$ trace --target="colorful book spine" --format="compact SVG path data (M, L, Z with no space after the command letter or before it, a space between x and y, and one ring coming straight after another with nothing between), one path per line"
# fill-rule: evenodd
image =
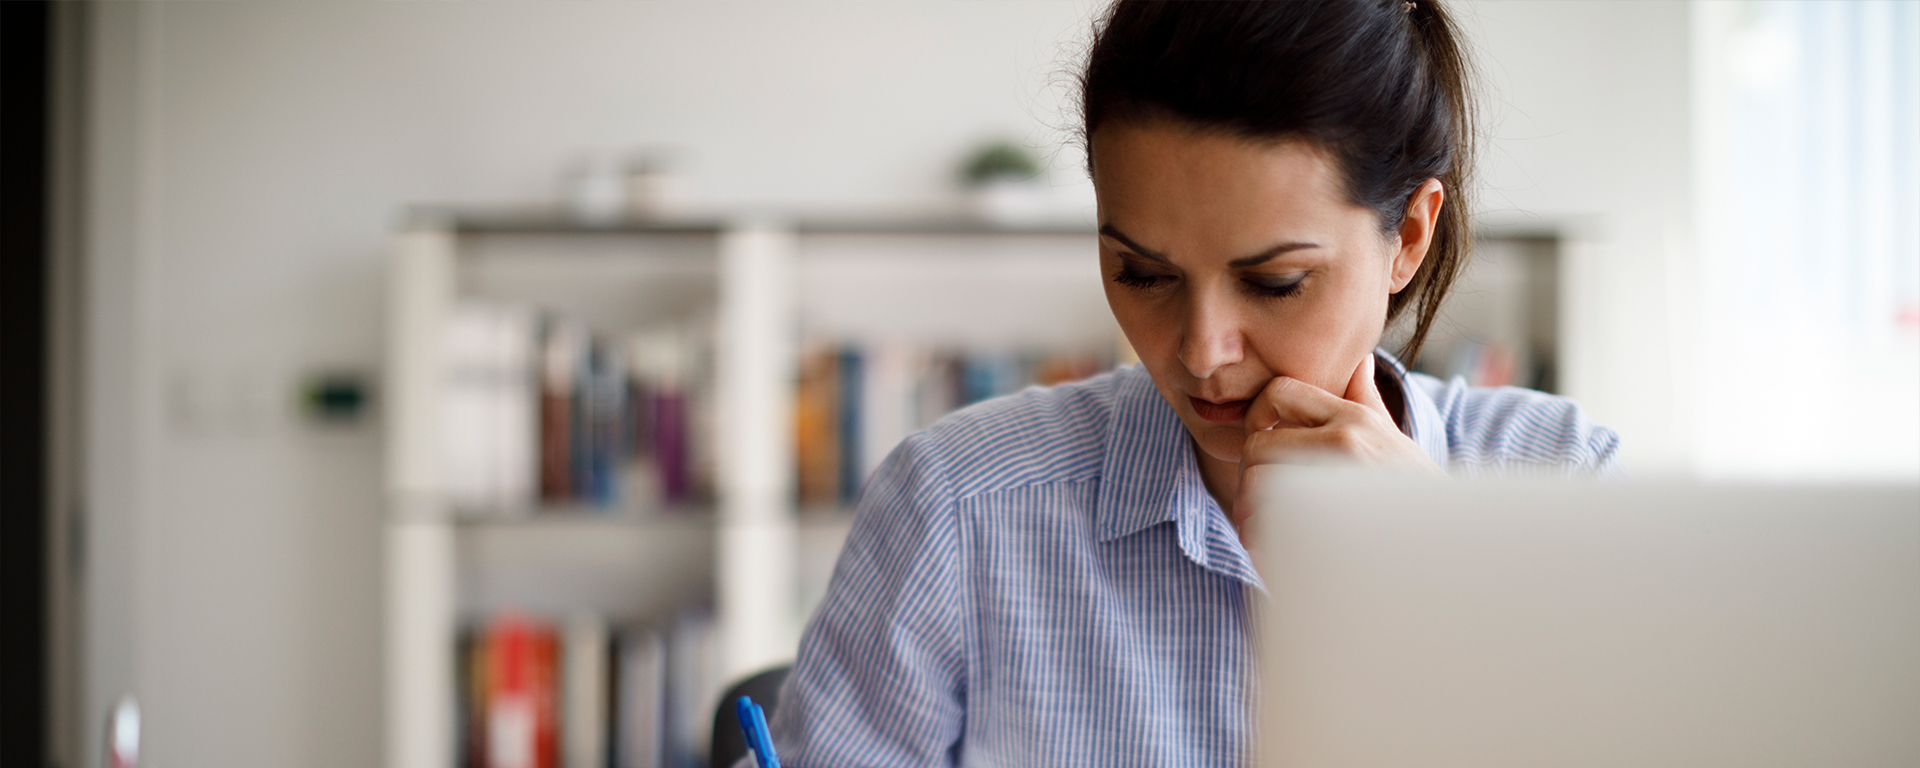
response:
M794 403L797 491L802 503L821 504L831 503L839 498L840 460L838 406L838 357L829 351L806 354L803 359Z
M551 506L620 507L636 493L641 504L656 500L669 507L687 505L706 496L711 472L696 420L703 404L698 335L678 326L638 333L615 345L562 316L551 315L519 323L522 339L515 353L520 374L494 377L508 382L502 403L450 392L451 454L498 452L500 458L489 465L463 459L467 475L483 478L497 477L496 464L520 467L517 477L500 482L485 498L518 498L517 507L528 507L533 499ZM475 429L497 413L504 414L499 428Z
M583 331L565 320L549 316L543 325L541 344L542 370L540 395L541 407L541 498L547 501L565 501L575 497L574 454L577 444L574 434L577 421L575 403L576 385L586 345Z
M835 406L837 444L840 454L837 462L838 476L836 480L837 500L843 504L850 504L854 502L864 479L862 455L863 440L862 417L864 395L865 357L861 348L854 346L841 347L838 356L838 371L835 378L838 385L838 396Z
M863 482L902 439L957 408L1015 392L1029 385L1050 385L1085 378L1113 366L1113 350L963 352L921 349L894 344L817 346L803 353L794 397L795 485L799 503L805 506L846 506L855 503Z
M712 715L724 684L714 663L712 611L697 606L674 613L657 622L613 628L603 616L580 612L555 625L503 612L459 640L459 766L470 768L696 768L705 765Z
M476 725L479 765L485 768L557 768L556 647L554 632L509 614L493 621L478 648Z
M650 408L654 427L652 453L657 474L660 497L669 504L682 504L691 500L693 493L689 449L688 399L686 393L671 389L665 389L651 393Z
M693 502L698 494L696 479L695 430L691 422L696 389L693 372L698 366L692 336L685 328L669 327L634 335L627 344L632 363L632 390L637 418L631 419L637 440L634 453L642 458L640 469L648 475L657 497L669 507Z

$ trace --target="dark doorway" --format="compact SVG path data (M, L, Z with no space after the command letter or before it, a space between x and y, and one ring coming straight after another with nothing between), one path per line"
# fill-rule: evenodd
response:
M42 0L0 1L0 764L27 766L47 765L47 581L46 562L48 310L49 218L50 4Z

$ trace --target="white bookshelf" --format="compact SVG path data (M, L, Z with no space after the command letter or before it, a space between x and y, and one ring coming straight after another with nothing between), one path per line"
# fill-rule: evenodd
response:
M1113 344L1117 335L1101 294L1090 227L1001 228L969 221L625 221L589 226L553 213L447 213L415 215L393 239L387 386L387 762L390 768L446 768L454 762L456 638L461 622L504 606L553 617L584 608L620 620L668 610L691 594L713 601L717 658L725 680L791 660L802 624L820 595L849 521L844 513L798 515L793 500L792 404L798 346L805 338L989 348L1014 344L1090 347ZM449 317L457 302L473 296L562 310L600 331L618 333L691 312L713 319L714 502L712 508L663 514L640 501L606 514L546 513L485 519L463 516L449 503L441 456Z
M845 509L795 510L792 412L798 348L804 341L893 342L988 350L1015 346L1088 349L1117 343L1118 334L1102 294L1091 226L1005 228L967 221L627 221L585 226L561 215L536 211L504 214L457 212L415 216L393 239L389 316L387 499L387 760L389 768L446 768L454 762L456 637L460 624L506 606L549 617L586 609L616 620L644 619L698 596L713 601L717 622L715 653L726 681L791 659L803 622L821 597L851 520ZM611 335L694 313L712 318L714 330L715 497L710 508L664 512L638 500L612 512L548 509L539 514L477 519L460 515L449 502L441 469L447 322L458 300L484 297L563 311ZM1478 257L1429 344L1442 357L1467 341L1497 341L1519 351L1523 370L1557 358L1558 258L1551 233L1482 238Z

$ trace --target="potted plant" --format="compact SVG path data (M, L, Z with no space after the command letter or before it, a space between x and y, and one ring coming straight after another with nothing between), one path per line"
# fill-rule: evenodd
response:
M1030 223L1046 216L1045 192L1039 181L1042 170L1040 163L1029 150L1012 142L1000 141L985 145L972 153L962 167L960 176L974 213L987 221L999 224Z

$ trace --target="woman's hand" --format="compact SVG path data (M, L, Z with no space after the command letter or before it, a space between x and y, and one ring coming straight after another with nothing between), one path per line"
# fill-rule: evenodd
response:
M1374 354L1368 353L1349 379L1345 393L1340 396L1298 380L1280 375L1268 383L1251 404L1246 417L1249 430L1241 455L1235 502L1229 516L1244 544L1248 544L1247 523L1258 500L1249 497L1248 470L1262 465L1316 463L1332 460L1397 471L1445 475L1418 444L1398 429L1376 386Z

